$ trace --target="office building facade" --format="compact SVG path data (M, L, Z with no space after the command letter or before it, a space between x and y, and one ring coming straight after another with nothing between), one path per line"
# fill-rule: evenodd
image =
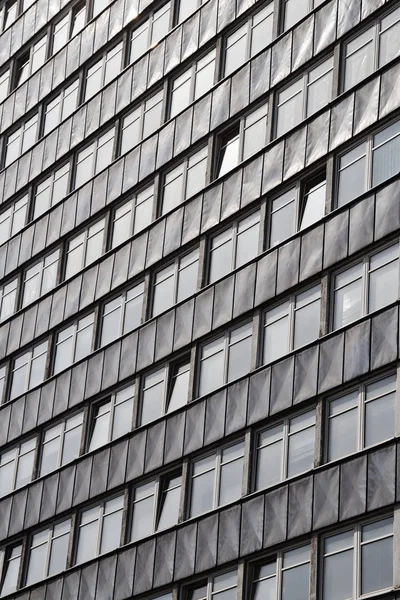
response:
M400 597L400 523L397 437L400 433L399 368L400 119L400 1L385 0L6 0L0 11L0 595L7 600L332 600Z

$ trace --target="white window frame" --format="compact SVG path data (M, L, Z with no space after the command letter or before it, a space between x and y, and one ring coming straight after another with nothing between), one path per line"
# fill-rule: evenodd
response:
M202 588L206 588L206 594L201 600L219 600L222 594L222 598L226 597L225 593L231 590L240 590L240 585L239 578L237 569L232 569L226 570L226 569L216 574L212 574L196 583L187 586L187 592L184 596L185 599L191 600L193 593ZM222 579L227 575L233 574L236 578L236 584L216 588L215 584L217 580Z
M213 48L204 55L191 64L192 65L179 75L172 81L170 92L169 113L170 119L176 116L184 110L193 102L199 98L207 92L200 94L196 93L198 78L204 70L214 63L212 82L207 91L211 90L215 83L216 71L216 48ZM177 110L173 110L174 97L174 93L181 88L189 82L188 99L187 103Z
M68 536L68 546L72 532L71 519L67 519L64 521L58 522L46 529L38 532L34 532L30 539L27 561L26 581L26 585L34 584L56 574L58 572L50 573L50 567L52 555L55 551L54 546L55 540L61 539L63 537ZM43 566L43 576L35 579L30 579L29 574L30 560L32 555L32 551L45 545L47 546L46 552L46 556ZM34 544L34 537L39 534L47 532L47 539L40 543ZM68 530L58 533L57 529L63 526ZM65 555L65 565L67 565L68 557L68 550Z
M128 113L121 121L120 146L119 154L124 155L135 147L140 144L143 139L148 137L162 125L162 117L164 98L164 93L162 89L153 94L133 110ZM124 134L127 129L138 122L138 136L136 141L129 145L124 142ZM160 111L160 121L154 124L151 118L148 121L148 114L155 110ZM151 125L149 130L149 121ZM128 124L124 123L128 120Z
M108 299L107 303L104 303L101 318L100 347L106 345L137 328L142 323L144 306L144 282L142 281L126 289L117 296ZM104 318L116 311L119 311L119 323L118 330L112 340L109 340L103 343L103 338ZM136 326L125 331L124 332L127 307L131 302L135 303L139 297L141 300L141 308L139 322ZM112 304L111 309L107 309L107 305ZM115 305L117 300L119 301L118 307Z
M72 114L78 105L79 97L79 79L76 79L71 83L60 91L58 95L53 98L46 105L44 111L43 136L45 136L54 129L58 127L59 124ZM65 111L66 104L70 96L76 92L75 106ZM57 122L52 126L47 126L48 120L47 122L48 117L54 110L57 114L56 119Z
M131 33L130 37L129 60L129 64L135 62L153 46L155 46L162 38L166 36L171 29L172 23L172 10L171 1L169 0L159 8L151 13L147 20L142 23L137 27L135 27ZM157 20L163 17L166 12L169 12L169 22L168 31L158 39L154 35L155 24ZM146 49L141 53L140 53L132 59L132 48L134 40L142 34L142 33L147 31L147 36Z
M161 215L166 214L178 207L187 199L199 193L207 184L208 146L204 146L189 155L182 161L164 174L162 186L162 192ZM165 209L165 188L182 176L181 190L179 196L172 207L170 206ZM188 183L191 170L197 167L198 165L202 165L203 169L205 165L204 174L204 184L197 190L196 188L194 192L189 189ZM173 175L176 171L177 175Z
M114 435L115 417L119 406L130 404L131 418L127 432L132 430L134 404L135 402L135 384L132 384L116 391L106 398L96 404L93 408L91 419L91 423L88 448L88 452L95 450L112 441L118 439L121 435ZM96 427L98 420L108 414L108 431L107 436L100 444L94 444ZM108 404L110 408L105 411L101 412L102 407L106 407Z
M46 445L51 444L54 440L59 439L59 444L56 469L68 463L68 461L64 460L65 439L69 432L75 431L80 428L81 432L78 447L77 458L80 454L80 450L82 435L84 414L82 412L74 415L58 423L54 426L44 431L41 443L40 472L40 477L53 471L50 470L43 473L43 458ZM46 436L51 434L54 430L56 430L52 437L46 438ZM56 432L58 428L60 432Z
M50 175L36 185L35 189L33 203L34 201L34 208L33 219L35 219L60 202L68 195L70 186L71 168L71 163L69 161L50 173ZM49 204L44 208L39 207L39 199L41 194L49 190ZM57 198L55 191L60 184L60 181L65 181L65 193L61 198Z
M68 279L74 276L93 262L102 256L105 250L106 238L106 219L104 217L91 225L72 238L68 243L65 261L65 273L64 280ZM91 257L87 251L94 239L96 242L96 247L97 251L95 256ZM71 264L71 256L75 256L77 253L80 258L80 265L74 268L74 259Z
M135 194L128 200L118 206L113 213L112 230L112 236L111 247L114 248L131 237L146 228L153 221L154 209L155 191L153 183ZM127 228L128 234L124 233L124 236L116 235L115 230L116 223L122 219L125 220L129 219L129 223ZM143 227L140 220L140 212L143 208L147 209L151 204L151 209L147 211L149 214L148 223L145 219Z
M17 308L18 288L18 281L19 283L18 277L8 281L0 286L0 322L5 320L13 314L14 314Z
M362 585L362 547L386 539L392 538L394 546L394 519L393 515L386 515L379 518L376 517L372 519L358 523L352 528L339 530L323 537L321 547L321 569L322 573L320 589L321 594L321 598L324 598L324 589L323 591L325 568L325 561L327 557L336 556L350 549L353 551L353 563L352 567L353 575L353 582L352 599L357 600L361 598L368 598L392 589L393 584L387 588L378 589L372 592L362 594L361 583ZM362 542L362 533L363 527L391 519L393 520L393 525L392 534L387 534ZM324 546L327 539L346 533L350 533L353 532L353 545L344 547L334 552L327 553ZM394 547L392 547L392 553L394 556Z
M188 508L188 518L197 517L221 506L225 506L233 502L237 502L240 498L234 498L226 504L220 502L221 482L222 469L227 465L242 461L242 475L241 479L242 487L240 497L242 497L244 492L243 487L245 479L246 465L245 466L246 448L244 439L240 439L224 445L213 452L203 455L192 461L190 468L190 488ZM208 509L205 513L196 514L192 514L192 501L194 493L193 487L193 483L195 479L202 476L206 473L214 471L213 494L212 507ZM211 458L214 457L214 466L195 474L195 464L207 458ZM243 452L240 456L236 456L232 459L224 460L223 455L224 452L237 446L242 446Z
M325 435L324 462L328 463L343 459L349 455L344 455L337 458L330 458L330 450L331 432L330 423L336 418L354 411L357 413L357 430L356 437L357 447L351 455L355 453L374 446L375 445L366 445L365 435L366 417L366 406L370 403L387 396L393 393L397 394L396 373L387 373L389 374L379 376L369 380L357 386L349 388L329 398L326 405ZM332 403L353 393L357 395L357 399L352 406L341 410L332 415L330 413L330 408ZM377 394L368 399L367 394L368 388L379 382L392 379L394 379L392 390L385 391L384 393ZM392 439L393 436L381 441L377 443L380 444L388 440ZM394 411L396 414L396 405Z
M179 298L181 279L181 273L183 273L193 265L197 263L197 280L198 280L200 261L200 252L198 247L178 257L175 260L154 273L154 276L152 284L152 294L151 311L152 317L157 316L161 314L176 304L185 300L196 293L197 289L197 283L192 293L186 296ZM154 312L157 291L157 287L169 279L173 279L173 298L171 303L163 307L161 311ZM165 275L169 270L173 270L170 275Z
M88 67L85 72L84 93L84 101L87 101L94 97L98 92L120 73L123 68L123 62L124 52L123 41L120 41L108 51L104 52L100 59L99 59ZM113 71L110 78L106 77L109 63L119 54L120 55L119 68L118 72ZM100 84L98 88L91 92L88 83L89 79L94 75L98 73L98 71L101 71L100 76Z
M10 92L11 71L9 67L1 73L0 78L0 102L3 102Z
M98 156L101 149L112 140L112 149L110 159L107 166L114 160L115 146L115 137L116 133L115 126L113 126L80 151L76 156L75 160L74 177L74 189L82 186L101 171L104 167L99 168L98 161ZM85 179L81 181L78 181L78 169L82 162L87 160L90 157L91 162L90 173L85 173Z
M332 331L338 330L355 321L351 320L348 324L336 326L335 319L335 310L337 299L336 293L340 290L345 288L357 281L361 280L361 313L356 320L364 317L374 312L369 310L369 302L370 282L371 274L385 266L393 263L397 260L400 269L400 246L398 241L388 244L364 256L361 260L355 261L334 273L332 277L332 290L331 317ZM398 251L398 257L391 259L374 269L370 268L370 261L376 256L385 251L397 247ZM360 275L358 275L343 285L336 285L336 278L357 266L361 267ZM400 296L400 288L398 294L398 299ZM400 275L399 277L399 287L400 285Z
M53 375L57 374L68 368L82 358L76 358L77 350L79 350L78 337L81 332L86 330L91 327L92 329L91 338L91 347L89 351L89 354L95 350L95 313L91 312L81 317L81 318L60 330L57 334L55 339L54 348ZM59 346L72 339L71 357L70 362L67 362L61 366L61 368L56 370L57 362L57 354ZM71 329L71 331L66 337L62 337L62 333Z
M5 495L21 487L18 483L18 473L20 460L30 455L32 464L30 481L32 481L34 467L37 448L37 437L32 437L11 449L4 452L0 455L0 480L1 478L1 473L4 468L13 463L13 472L11 477L9 480L11 484L9 489Z
M43 370L43 377L40 382L38 382L32 385L32 363L37 360L40 360L44 355L47 364L47 355L49 347L49 341L45 340L44 342L39 343L14 359L10 375L10 395L9 400L12 400L20 395L12 395L12 392L15 374L22 368L27 367L25 378L24 388L21 394L23 394L46 379L47 368L46 364ZM15 364L21 359L25 359L24 363L18 366Z
M23 280L22 307L27 306L39 298L44 294L53 289L57 285L59 277L59 268L61 253L59 249L57 249L51 253L45 256L28 268L24 273ZM36 280L37 282L31 296L26 297L27 291L30 282ZM48 282L46 281L46 277L50 271L55 276L53 279L54 284L47 288Z
M81 537L81 531L84 527L89 525L94 522L97 522L97 538L93 556L89 560L102 554L101 547L103 539L104 519L111 515L121 512L121 532L122 530L122 515L124 507L124 495L118 495L111 498L108 498L99 504L89 507L81 512L79 516L79 522L76 534L77 538L75 558L75 564L85 564L82 562L78 562L79 545ZM82 517L85 513L93 510L94 509L98 509L98 516L86 523L82 524ZM122 500L121 507L108 511L107 504L117 499ZM121 546L121 533L120 536L120 541L117 547Z
M8 135L6 143L5 151L4 166L7 167L19 158L23 154L33 146L34 146L38 138L39 132L39 116L37 112L34 115L22 123L18 128ZM29 134L32 128L36 128L33 141L27 145L26 144L27 135ZM14 142L16 144L15 156L13 159L13 155L9 156L9 149Z
M4 237L0 239L0 246L13 236L25 226L27 220L29 195L26 194L15 202L7 209L0 214L0 227L2 228L4 222L8 221L7 231ZM23 216L20 222L19 221L21 213Z

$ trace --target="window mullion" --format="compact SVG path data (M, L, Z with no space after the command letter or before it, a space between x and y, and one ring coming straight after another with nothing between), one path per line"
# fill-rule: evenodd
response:
M370 282L369 273L369 256L364 258L363 269L363 276L362 281L363 285L362 292L363 295L362 300L362 317L367 316L369 307L368 305L369 289L369 280Z
M359 391L358 395L359 403L359 429L358 450L363 450L365 443L364 435L365 429L365 386L361 386L363 387Z
M98 518L98 533L97 546L97 550L96 555L99 555L100 553L102 537L103 528L104 512L104 502L100 509L100 512Z
M283 427L283 444L282 453L281 476L281 481L283 481L287 478L288 470L288 462L289 456L288 452L289 446L289 419L285 419Z
M113 422L114 420L115 408L116 394L113 394L110 401L110 415L109 419L108 436L107 442L111 441L112 437Z
M154 491L153 512L153 516L152 533L156 532L157 526L157 519L158 509L160 501L160 488L161 490L160 482L160 478L158 478L155 483Z
M221 470L221 466L222 450L220 449L217 453L215 461L214 487L214 496L213 509L217 507L218 505L219 494L220 488Z
M361 533L359 524L357 525L355 530L354 537L354 546L353 569L353 584L354 598L358 598L360 596L361 588L361 558L360 541L360 537Z
M53 527L52 526L49 530L47 544L47 549L45 563L45 577L47 577L49 569L50 560L50 556L52 547L52 539L54 531Z

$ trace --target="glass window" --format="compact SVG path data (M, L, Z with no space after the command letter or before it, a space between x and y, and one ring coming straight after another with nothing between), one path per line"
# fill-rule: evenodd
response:
M321 287L317 285L293 297L287 301L267 311L265 315L264 326L264 365L274 361L288 353L315 340L319 337L320 317Z
M270 2L266 7L250 17L246 23L226 38L224 76L227 76L240 67L245 62L272 42L273 32L273 2Z
M256 566L254 573L252 584L252 596L253 600L274 600L278 598L286 600L309 600L310 578L310 546L304 546L284 553L279 553L275 560L269 559L266 562Z
M242 160L245 160L260 150L265 146L267 137L267 121L268 105L266 103L252 112L244 118L243 127L243 137Z
M133 30L131 38L130 49L130 63L135 61L147 51L150 47L154 45L170 31L171 22L170 24L171 2L169 1L159 9L153 12L147 20Z
M27 217L28 195L25 195L7 209L0 213L0 245L2 244L19 231L25 226Z
M236 569L216 576L212 575L207 579L201 581L192 586L188 587L187 594L185 594L185 599L190 600L237 600L238 596L237 585L238 587L238 575Z
M10 401L43 382L45 378L48 346L48 340L38 345L16 358L13 362L11 378Z
M149 136L161 126L163 113L163 90L160 90L127 115L122 121L121 140L121 144L120 155L124 154L129 150L136 146L143 139Z
M141 402L140 425L146 424L187 404L189 391L190 367L190 360L189 357L167 365L143 377L141 392Z
M387 64L392 60L399 56L400 50L399 44L397 42L400 31L400 8L396 8L396 9L380 20L379 29L379 50L378 63L380 67Z
M65 279L68 279L99 258L103 254L105 235L105 217L73 238L68 244L66 260Z
M0 321L5 320L15 312L17 304L17 300L18 278L15 279L1 286L0 287Z
M372 186L378 185L399 172L400 168L400 121L397 121L376 134L373 138L372 155Z
M251 367L252 335L252 321L237 328L227 332L222 336L203 346L200 353L199 378L199 397L208 394L223 385L236 379L241 377L249 372Z
M6 69L0 76L0 102L1 102L8 96L10 83L10 69Z
M211 238L210 253L209 283L212 283L223 277L233 270L242 266L257 256L259 247L260 221L260 212L258 211L241 220L234 223L231 228Z
M60 124L59 123L72 114L78 105L79 80L77 79L63 90L52 100L46 105L45 109L43 135L44 136Z
M69 40L70 28L70 15L69 13L62 18L54 25L52 53L53 55L59 51Z
M334 277L334 297L333 328L336 329L345 326L363 316L394 302L398 299L399 274L399 249L398 243L365 258L363 262L357 264L341 272Z
M18 14L18 0L11 0L7 2L6 1L4 12L4 23L3 30L7 29L17 18Z
M30 60L30 50L29 50L16 59L15 66L15 70L13 90L17 87L22 83L29 77L31 65Z
M111 0L94 0L93 5L93 11L92 15L93 19L95 17L101 12L109 5Z
M324 173L319 176L305 183L302 195L302 200L300 204L300 214L299 229L302 230L308 227L323 218L325 211L326 187L326 175Z
M75 184L75 189L81 186L92 177L108 166L113 161L114 147L114 141L115 129L113 128L101 136L94 142L83 150L78 153L76 161Z
M123 65L123 42L121 42L104 54L100 60L99 60L87 69L86 77L85 96L85 101L94 96L97 92L119 74Z
M196 11L199 7L203 5L208 0L180 0L179 4L178 17L177 22L180 23L185 20Z
M332 97L333 65L333 57L330 57L321 64L305 73L303 77L286 88L278 94L277 109L277 126L276 135L279 137L294 127L306 118L310 116L328 104Z
M390 439L394 437L396 382L395 374L360 387L344 395L330 400L328 411L328 427L327 460L332 461L363 449Z
M64 571L66 567L71 527L71 521L67 520L52 527L35 534L32 537L29 552L26 585L30 585L42 580L57 573Z
M0 497L4 496L12 491L25 485L32 480L34 461L36 449L36 438L32 438L16 447L1 454L0 459Z
M37 138L38 128L38 113L25 122L15 131L8 136L6 144L5 157L5 167L10 164L35 144Z
M130 385L115 393L105 401L95 406L93 413L93 417L90 435L89 451L95 450L110 441L122 436L131 431L132 427L133 408L135 391L134 385Z
M182 480L181 473L175 473L157 479L136 487L133 491L133 499L131 531L131 541L136 541L145 538L153 533L173 526L178 522L179 514Z
M323 600L336 600L340 598L358 598L362 595L393 587L393 516L382 520L358 526L354 529L325 538L324 542L323 565Z
M24 275L23 289L22 306L26 306L51 290L57 285L58 279L58 274L60 255L60 250L56 250L51 254L44 257L27 270Z
M170 112L170 118L172 118L186 108L192 102L210 90L214 83L216 59L216 50L214 49L197 61L183 73L172 81Z
M71 417L46 430L43 436L41 457L40 476L43 476L52 471L76 459L80 455L80 450L83 421L83 413L79 413Z
M86 18L86 0L84 0L78 4L73 8L72 12L71 25L70 38L77 34L78 32L82 30L85 24Z
M47 34L41 38L37 43L33 45L31 52L31 72L30 74L35 72L45 63L47 54Z
M154 197L154 183L136 194L131 198L115 210L113 219L112 230L112 239L111 246L114 248L148 226L153 221Z
M104 306L102 317L100 346L104 346L121 336L137 328L140 324L142 320L144 292L144 284L143 282L125 291L119 296L108 302Z
M16 591L18 584L21 563L22 549L22 544L7 548L4 554L3 575L0 596L2 597Z
M289 29L302 19L311 11L316 8L324 2L324 0L284 0L284 21L283 25L285 30Z
M364 142L339 158L339 164L338 207L349 202L364 192L367 188L366 170L367 164L367 144Z
M40 216L50 208L63 200L67 195L69 190L70 172L70 163L67 163L52 173L44 180L37 185L34 192L34 200L33 198L34 208L33 217L34 219Z
M165 214L180 205L183 201L199 192L206 184L207 156L208 158L207 146L189 157L176 167L165 175L163 185L162 214Z
M122 495L105 502L99 505L82 512L79 525L76 558L76 565L89 560L101 554L111 551L120 546L124 498Z
M223 448L215 453L195 461L192 466L191 498L190 503L190 517L197 516L214 508L221 506L239 499L242 495L242 488L244 457L244 442L240 442L233 445Z
M197 249L175 260L176 261L155 274L153 288L153 294L152 317L156 316L168 309L176 303L184 300L195 293L197 288L197 283L199 259L199 250Z
M59 332L56 337L56 342L54 364L53 374L56 374L70 366L72 364L86 357L92 352L93 348L94 316L94 312L80 319L76 322Z
M313 468L314 464L315 429L316 423L316 411L314 409L294 417L286 419L282 422L267 429L258 434L257 449L257 463L255 489L262 489L278 483L286 478L295 476Z
M240 129L239 125L229 132L221 136L218 154L218 159L216 177L221 177L237 166L240 161Z

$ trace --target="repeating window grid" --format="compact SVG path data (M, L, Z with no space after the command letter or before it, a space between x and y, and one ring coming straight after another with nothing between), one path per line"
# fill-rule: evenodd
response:
M0 457L0 497L5 495L31 481L32 477L36 450L36 438L32 438L11 450L4 452Z
M264 449L270 447L277 443L282 443L279 479L277 483L285 480L291 476L289 472L290 448L290 442L295 436L316 429L316 424L315 409L300 413L294 417L289 417L278 423L266 429L264 429L257 434L258 439L256 448L257 452L258 462L262 456L258 454ZM270 441L266 442L261 441L262 434L275 429L281 427L281 431ZM305 424L295 429L293 427L293 422L302 417L306 418ZM258 477L259 464L257 464L255 487L255 489L260 489L265 486L257 484ZM315 453L315 444L314 446L314 455Z
M35 190L34 201L33 219L38 217L65 198L68 193L70 182L70 163L68 162L58 169L52 172L49 177L48 177L37 185Z
M209 473L213 473L213 485L212 504L207 510L212 510L225 504L221 498L223 489L221 484L224 467L225 468L236 463L242 463L239 468L241 472L241 481L243 486L244 462L244 457L245 453L244 446L244 442L236 442L218 449L213 453L205 456L192 463L191 476L190 512L190 514L193 510L193 499L195 496L194 488L196 479L203 477ZM200 470L196 473L196 468L202 461L212 459L212 464ZM224 453L229 453L230 449L234 451L233 456L224 458ZM188 518L200 515L197 513L188 515ZM232 501L239 499L233 497ZM244 493L242 489L240 496Z
M4 553L3 571L4 575L1 584L0 597L16 591L19 580L20 581L22 552L23 547L22 544L17 544L8 549ZM11 565L14 563L18 563L14 570Z
M13 236L24 227L26 221L28 201L28 195L25 195L6 210L0 214L0 245L7 241L7 240Z
M48 341L36 346L14 360L11 379L10 401L20 395L39 384L45 379L48 347Z
M274 3L273 1L256 13L244 24L229 36L226 41L225 53L224 76L228 76L252 56L253 56L272 41L272 26ZM259 48L254 41L254 33L257 28L263 25L268 20L269 35ZM239 44L242 44L242 59L236 64L229 66L228 57L231 50ZM237 61L236 55L233 61Z
M7 166L13 162L27 150L36 142L38 127L38 115L37 113L32 117L26 121L15 131L8 136L6 144L5 155L5 166Z
M0 102L1 102L7 97L9 93L10 77L10 69L6 69L0 76Z
M167 2L150 16L143 24L133 30L131 37L130 48L130 63L135 61L167 34L171 25L171 2Z
M23 285L23 290L22 307L26 306L55 287L58 279L60 252L61 251L58 250L43 258L33 266L26 270Z
M108 549L103 550L103 544L105 544L104 527L106 520L110 520L119 513L122 515L124 501L123 496L121 496L105 501L99 506L89 509L81 514L78 530L77 548L76 557L76 564L83 562L101 554ZM91 527L89 526L97 523L97 530L94 536L95 540L91 543L90 552L90 557L84 555L82 559L81 553L83 553L82 546L82 533L85 527ZM92 513L91 516L87 515L84 521L85 513ZM115 538L118 531L113 531ZM120 544L120 539L118 543L117 548Z
M33 535L29 553L28 569L26 581L26 585L30 585L56 573L59 570L52 572L51 566L51 562L54 557L54 553L60 550L53 547L57 545L57 541L70 535L71 527L71 521L66 521L55 525L47 531L47 537L43 535L47 530ZM32 557L36 550L39 553L41 562L42 573L40 574L30 570ZM40 549L46 546L44 557Z
M133 403L135 396L135 387L132 385L118 392L114 393L108 401L104 402L97 406L92 425L91 435L88 452L96 449L102 445L111 441L131 430L132 426ZM117 430L118 426L116 422L116 417L120 414L124 415L124 411L127 406L130 413L130 420L123 423L123 432ZM104 438L96 435L96 428L101 430L101 425L100 421L107 422L108 420L106 436Z
M78 101L79 83L78 79L61 91L59 95L50 102L47 105L45 109L43 133L44 136L56 127L69 116L70 116L77 106Z
M200 191L206 184L206 168L208 156L208 149L205 147L187 157L179 164L174 168L165 174L163 183L162 204L162 214L165 214L180 204L185 200ZM201 184L195 182L195 187L190 186L191 177L198 168L203 170L200 179L202 179ZM178 185L178 190L176 190L171 198L169 190L173 189Z
M266 353L267 348L265 343L267 328L285 320L288 320L287 332L286 353L290 352L304 344L296 344L295 336L296 330L296 318L299 312L321 301L321 297L320 286L314 286L306 291L290 297L290 299L283 303L276 306L278 315L274 317L268 317L268 313L272 312L273 308L265 314L264 323L264 365L280 357L279 355L269 360ZM307 296L307 292L312 292L311 297L303 302L298 300L303 296Z
M334 278L332 312L331 321L333 324L333 330L339 328L380 308L379 306L371 309L370 293L371 289L371 276L379 270L397 262L400 263L399 259L398 244L388 246L371 255L365 256L363 260L345 268L335 274ZM353 316L351 313L348 319L343 315L336 312L338 307L338 293L352 286L357 285L358 281L361 286L360 303L358 315ZM396 253L386 261L376 266L375 268L371 267L371 261L386 251L395 250L397 249ZM345 275L349 271L354 272L350 278L346 278L342 284L337 282L341 275ZM399 285L400 280L398 276L397 291L397 298L400 292ZM339 317L342 317L342 323L339 323Z
M85 94L85 101L94 96L99 90L110 82L121 70L123 63L123 43L121 42L107 52L103 54L102 58L88 68L86 77Z
M70 461L66 459L65 454L66 438L70 435L74 435L79 429L81 434L83 422L83 413L81 413L63 421L54 427L48 430L44 433L44 437L42 445L42 459L40 473L41 477L54 469L46 469L45 468L44 457L46 456L48 448L58 441L58 446L54 470Z
M79 234L69 242L66 257L65 275L64 280L66 280L93 262L103 254L105 247L105 233L106 223L104 218L97 222Z
M170 118L172 118L182 111L190 104L201 96L212 87L214 82L216 55L216 50L214 49L195 62L179 76L174 79L172 83L171 93L170 114ZM199 80L204 73L208 72L210 65L214 65L214 70L205 88L199 84ZM174 107L174 103L183 91L186 97L181 102L181 106Z
M113 248L145 228L153 221L154 195L154 185L150 185L115 210L113 218L112 233L112 240L111 244Z
M105 304L102 319L102 327L100 344L103 346L130 331L137 328L140 324L142 319L144 291L144 283L139 284L126 290L116 298L110 301ZM136 310L134 315L128 313L131 308L138 304L139 301L143 304L137 312ZM112 326L112 331L106 327L105 323L110 323L114 320L112 316L119 313L116 322ZM133 321L129 322L128 316Z
M345 395L341 394L330 399L328 404L324 438L327 442L325 449L325 463L337 459L331 456L331 443L333 433L331 423L335 420L355 412L357 420L356 442L356 446L351 453L352 454L371 446L366 443L366 417L368 406L375 402L383 400L396 393L396 381L395 376L388 376L386 379L378 378L360 386L346 391ZM335 401L351 396L355 396L351 404L333 412L332 407ZM384 391L371 394L370 389L377 383L384 383L386 380L388 386ZM346 453L337 458L342 458L349 453ZM393 380L391 387L390 380Z
M199 252L197 249L177 259L171 264L155 274L153 297L152 316L156 316L171 306L187 298L187 296L184 289L182 289L182 279L188 272L192 266L199 262ZM164 284L169 282L172 281L172 295L171 293L172 304L167 301L165 305L161 299L161 306L158 308L156 304L157 292L157 289ZM196 291L194 288L193 293Z
M369 189L381 183L398 172L398 167L397 163L398 151L397 149L400 141L400 122L396 121L381 129L369 136L367 139L338 157L337 182L336 180L337 194L337 204L340 206L352 200ZM377 155L385 146L389 146L388 154L384 157L386 164L380 164ZM354 175L354 167L361 163L362 174L360 179L360 174ZM374 169L375 163L379 167L375 174ZM397 139L397 145L395 149L393 146ZM353 188L349 190L349 186L352 182ZM346 181L346 176L352 178ZM356 180L358 185L353 185ZM389 131L389 137L385 136Z
M283 90L278 95L276 115L276 135L280 136L302 121L316 112L326 104L319 99L317 106L313 107L310 99L312 87L316 85L329 75L331 76L331 81L325 82L324 85L329 92L327 98L328 100L332 98L332 77L334 64L333 63L333 57L330 57L306 72L303 76ZM285 120L282 122L282 114L279 110L299 96L301 96L301 112L297 115L295 110L292 110L292 121L286 125ZM282 100L281 97L293 87L295 88L292 94Z
M323 558L324 564L327 559L334 557L341 553L352 551L353 553L352 566L353 580L353 592L351 597L355 599L371 596L367 593L366 595L362 593L362 549L367 546L394 537L393 530L393 517L389 517L380 521L374 520L366 523L356 524L353 529L342 531L337 535L348 533L349 534L353 533L353 540L346 545L335 551L329 552L323 551ZM373 538L367 541L363 541L363 529L369 526L383 521L388 522L392 521L392 532L379 536ZM329 538L335 536L327 536L323 539L324 545ZM322 597L326 597L323 588L321 591ZM321 577L321 585L324 581L324 577ZM393 586L391 586L384 589L389 589Z
M54 352L54 363L53 374L56 374L68 367L75 362L86 356L93 350L93 343L94 313L91 313L63 330L58 334ZM66 347L69 356L64 355Z
M145 138L152 134L161 124L163 99L163 91L161 90L146 100L137 108L128 114L122 121L120 149L119 154L123 155L138 144Z
M18 277L10 282L0 287L0 321L3 321L14 313L16 308L17 303L17 299Z
M359 34L345 46L344 63L343 89L347 90L388 62L398 55L398 49L393 56L382 58L383 38L396 30L397 34L400 30L400 9L395 9L387 14L373 25ZM356 62L354 63L355 67L361 67L355 70L355 80L349 70L349 64L353 58L357 60L357 55L364 55L364 64L360 65Z

